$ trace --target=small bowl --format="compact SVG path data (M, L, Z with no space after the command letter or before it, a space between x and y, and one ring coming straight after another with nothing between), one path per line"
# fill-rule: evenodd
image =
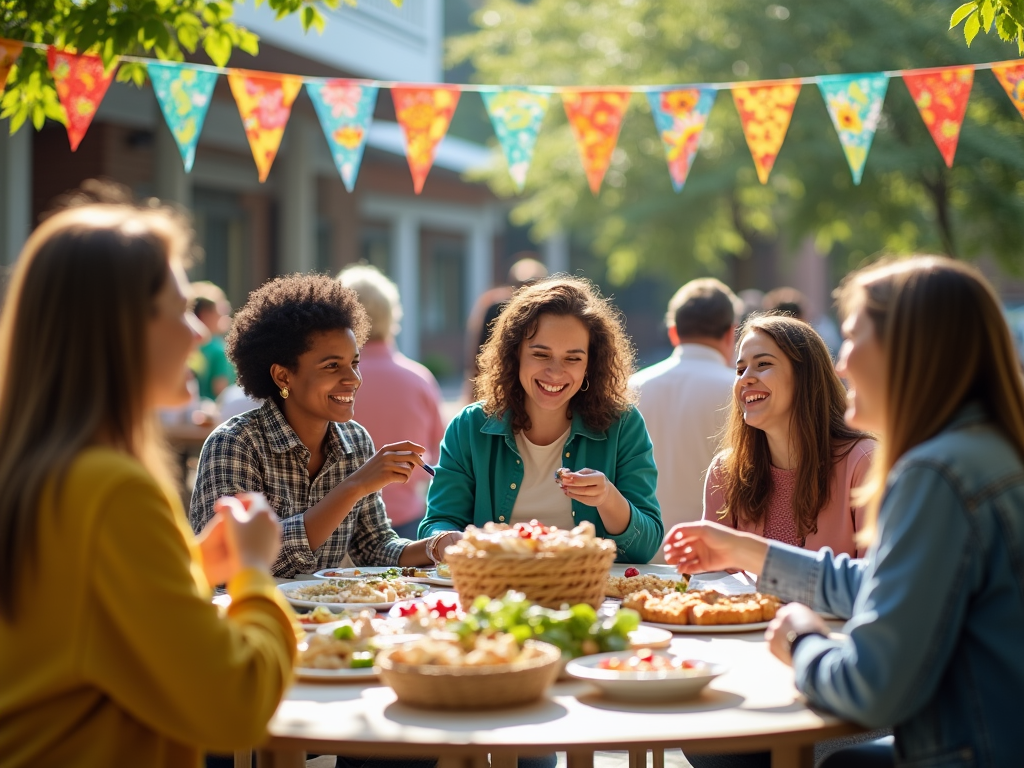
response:
M616 658L626 660L635 655L632 651L599 654L580 658L566 664L566 673L571 677L585 681L597 687L606 698L635 702L673 701L696 697L714 679L728 670L724 665L706 663L704 670L670 670L643 672L633 672L601 669L597 666L605 659ZM659 652L654 655L673 659L672 654Z

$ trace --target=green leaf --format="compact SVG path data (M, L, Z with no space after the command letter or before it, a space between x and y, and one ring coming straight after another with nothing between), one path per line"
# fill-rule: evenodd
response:
M981 24L979 14L973 13L968 18L964 26L964 34L968 47L969 47L981 28Z
M985 0L980 11L982 22L982 27L987 34L991 29L995 15L995 5L993 0Z
M200 34L199 29L191 26L181 26L176 29L177 38L181 46L182 46L191 53L195 51L199 41Z
M950 29L955 27L969 15L977 10L977 3L973 1L965 3L954 11L950 19Z
M232 44L229 36L221 31L210 29L207 33L203 41L203 48L217 66L222 67L226 66L230 58L232 50Z

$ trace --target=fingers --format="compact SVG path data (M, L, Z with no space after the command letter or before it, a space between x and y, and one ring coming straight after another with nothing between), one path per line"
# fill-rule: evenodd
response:
M387 452L391 453L398 452L408 452L421 455L426 451L425 447L411 441L404 441L396 443L383 445L378 452Z

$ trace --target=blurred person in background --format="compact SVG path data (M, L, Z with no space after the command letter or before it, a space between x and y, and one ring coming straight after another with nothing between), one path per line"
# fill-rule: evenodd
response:
M209 281L191 283L190 289L192 297L191 307L194 314L209 331L209 339L204 342L190 360L199 388L200 398L215 401L227 387L235 382L235 371L225 352L225 337L230 328L231 320L231 307L222 289Z
M341 271L338 278L342 285L355 291L370 320L369 338L360 351L360 369L363 380L356 410L356 419L369 433L376 446L410 440L424 447L423 460L428 464L437 463L444 426L441 410L442 399L440 388L433 374L424 366L408 358L395 348L395 335L399 332L402 310L398 287L375 267L366 265L353 265ZM409 482L390 484L382 490L383 501L394 530L401 538L415 539L419 523L424 516L426 489L430 478L424 473L415 473Z
M765 313L787 315L799 320L809 320L806 316L806 300L804 296L799 290L789 287L780 287L770 291L764 295L761 304L762 309Z
M729 412L735 375L733 365L736 324L744 305L728 287L716 279L704 278L691 281L680 288L669 302L666 320L669 338L675 349L669 358L636 373L629 384L639 392L638 408L643 416L654 447L654 456L659 472L657 495L666 528L678 523L700 520L703 509L703 477L714 455ZM653 562L664 562L659 551Z

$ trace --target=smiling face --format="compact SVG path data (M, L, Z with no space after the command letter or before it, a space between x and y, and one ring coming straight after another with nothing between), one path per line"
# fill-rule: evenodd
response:
M353 330L347 329L314 333L310 339L310 348L299 356L294 371L278 365L272 366L272 376L279 387L287 387L290 395L284 401L284 415L294 426L294 419L345 422L353 419L355 395L362 381L358 368L359 350Z
M836 367L837 374L848 381L846 420L850 426L866 431L880 433L884 431L888 398L886 387L888 366L882 345L877 338L874 324L861 303L847 316L842 325L843 341Z
M734 395L737 408L743 413L745 422L749 426L769 432L776 430L788 430L791 418L791 411L794 388L794 375L792 363L768 334L754 330L744 335L738 350L736 368L737 374L734 384Z
M519 355L519 380L526 394L526 409L532 420L553 412L565 414L569 402L584 383L588 362L589 332L581 320L572 316L544 314L539 316L535 333L521 341Z

